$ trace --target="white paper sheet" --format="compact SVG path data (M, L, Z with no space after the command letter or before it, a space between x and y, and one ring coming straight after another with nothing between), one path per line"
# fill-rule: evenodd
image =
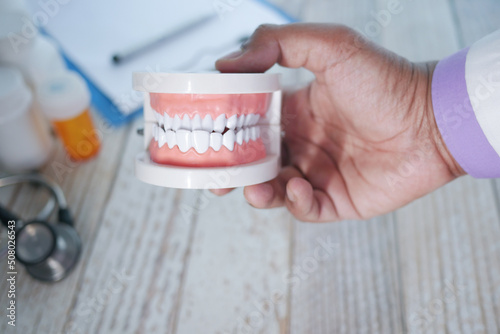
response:
M60 45L70 60L106 95L116 104L122 113L127 114L136 110L141 106L141 99L137 93L132 90L131 83L132 71L159 71L190 72L211 70L217 58L238 48L242 37L248 37L260 23L282 24L289 22L284 16L266 5L254 0L191 0L187 1L145 0L71 0L66 4L60 6L54 13L44 28ZM117 66L112 63L111 58L117 52L174 29L209 13L216 13L218 17L194 31L184 35ZM33 13L46 10L41 8L38 1L30 0L29 4Z

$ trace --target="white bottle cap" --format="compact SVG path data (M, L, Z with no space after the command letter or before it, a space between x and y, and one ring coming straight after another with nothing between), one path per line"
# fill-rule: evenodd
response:
M37 100L42 111L50 120L65 120L73 118L81 114L84 110L88 108L90 104L90 93L86 84L82 77L74 71L66 71L56 75L49 79L39 84L37 88Z
M0 69L0 123L6 122L18 116L19 114L24 112L32 102L32 93L24 81L22 74L18 69L11 67L2 67Z

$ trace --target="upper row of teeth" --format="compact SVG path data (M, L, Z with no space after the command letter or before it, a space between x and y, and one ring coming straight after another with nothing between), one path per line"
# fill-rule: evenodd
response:
M192 131L193 130L203 130L209 132L217 132L222 133L227 128L233 130L239 128L247 127L255 125L259 122L260 116L259 114L233 115L227 118L225 114L219 115L215 120L208 114L202 119L199 114L194 115L192 119L186 114L181 118L178 114L171 118L167 113L161 114L154 111L154 115L158 124L166 130L170 129L174 131L181 129Z
M227 130L224 134L217 132L209 132L202 130L194 130L192 131L181 129L177 131L169 130L165 130L156 124L153 124L152 129L152 135L155 141L157 141L160 148L166 144L171 150L174 146L178 146L181 152L185 153L192 147L199 153L203 153L207 151L209 147L218 152L222 146L224 146L233 152L235 143L241 145L245 142L247 143L251 140L257 140L260 136L260 126L254 126L235 130Z

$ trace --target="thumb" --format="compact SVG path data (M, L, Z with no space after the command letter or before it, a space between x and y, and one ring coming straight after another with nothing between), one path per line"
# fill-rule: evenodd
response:
M258 27L247 43L242 46L242 50L231 54L218 60L215 67L222 72L246 72L255 73L264 72L277 63L283 66L293 68L305 67L316 75L320 75L328 69L345 60L354 52L358 50L363 41L362 37L351 29L341 25L323 24L306 24L275 25L262 25Z

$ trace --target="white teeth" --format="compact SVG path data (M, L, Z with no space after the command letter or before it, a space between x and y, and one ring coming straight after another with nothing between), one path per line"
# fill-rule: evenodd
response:
M153 139L154 138L157 142L158 140L158 126L157 124L153 124L152 127L151 131Z
M245 130L244 128L244 139L246 143L248 143L250 139L250 129L246 128Z
M249 126L250 124L253 120L253 114L248 114L245 119L244 124L245 127Z
M242 115L238 117L237 124L237 128L242 128L244 124L245 120L245 115Z
M227 147L230 151L233 151L234 147L235 139L235 134L233 130L229 130L221 137L223 137L222 140L223 145Z
M175 115L175 116L172 123L172 129L175 131L179 130L181 127L181 120L179 116L180 115Z
M196 114L193 118L191 122L192 124L192 130L202 130L202 121L200 115Z
M173 122L173 118L171 117L166 113L165 112L163 116L164 124L164 128L167 129L171 129L172 127Z
M157 122L161 127L164 123L163 117L160 113L154 112L154 113L155 118Z
M181 129L187 130L191 130L191 122L189 116L186 114L185 114L182 120L181 125Z
M258 127L251 127L250 129L249 127L250 136L251 140L256 140L257 138L257 132L256 128Z
M242 129L240 130L236 133L236 141L240 146L243 142L243 131Z
M220 133L211 133L210 136L210 147L212 147L215 151L219 151L222 145L223 137L224 136Z
M202 122L202 126L201 124L203 130L208 132L212 132L213 130L213 121L210 115L206 115Z
M195 130L192 132L193 138L193 146L198 153L203 153L207 151L210 145L209 140L210 136L208 132L205 131Z
M176 132L176 141L179 148L181 152L185 153L186 152L192 147L192 140L191 131L181 129Z
M166 142L166 135L165 131L161 128L159 128L158 141L158 146L161 148Z
M222 133L224 130L226 125L226 121L225 114L220 114L216 119L214 123L214 127L213 131Z
M230 129L235 129L237 124L237 115L232 115L227 121L226 127Z
M166 133L166 138L168 146L171 149L175 146L177 142L176 140L176 136L175 132L171 130L167 130Z

